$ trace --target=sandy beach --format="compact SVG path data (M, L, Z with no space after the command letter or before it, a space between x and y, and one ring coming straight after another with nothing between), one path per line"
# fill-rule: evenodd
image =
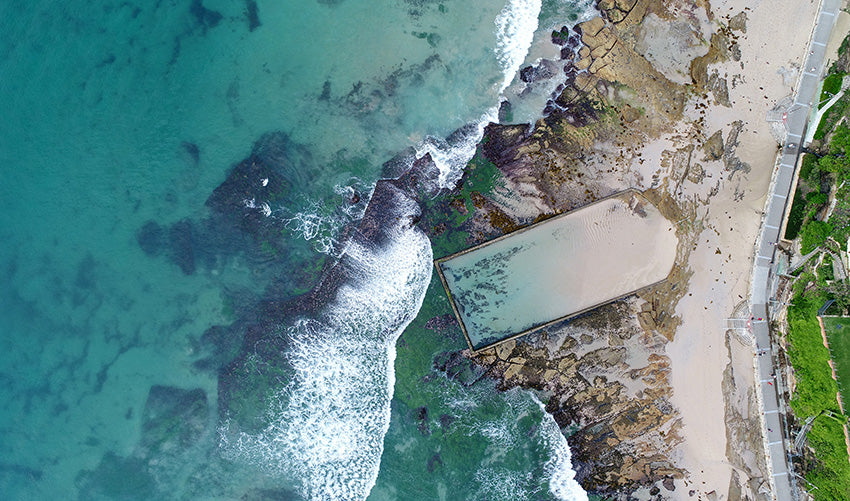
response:
M687 294L675 308L682 321L673 342L666 348L671 360L672 400L680 411L682 422L681 464L690 472L689 484L702 492L726 493L733 473L751 476L746 470L765 469L763 451L753 455L740 454L745 460L737 465L726 453L737 446L731 439L741 437L745 423L729 419L729 407L737 406L743 417L750 418L754 408L755 388L752 346L735 339L727 344L727 319L736 316L735 309L748 295L754 245L777 152L777 143L766 120L767 111L792 92L816 14L817 3L787 0L767 2L726 1L713 3L712 9L717 17L746 12L746 32L737 34L742 60L721 62L711 66L727 77L731 108L710 102L702 115L692 102L685 114L695 122L704 117L703 131L708 135L720 130L725 138L736 120L743 121L735 154L750 167L750 172L727 176L717 185L719 192L700 208L704 228L687 264L693 271ZM730 388L724 388L724 374L728 365L732 367L738 383ZM686 186L683 196L705 197L705 186ZM704 164L705 170L722 173L721 159ZM793 18L796 29L784 29L778 37L777 28Z
M540 121L529 136L513 125L492 130L485 151L506 176L506 186L483 206L477 221L482 233L492 230L492 221L525 221L536 212L558 214L630 187L642 190L675 227L679 242L675 265L665 283L639 293L635 299L590 313L587 318L481 352L476 360L502 379L502 386L544 388L553 394L547 409L563 427L579 427L570 438L581 483L587 490L618 498L711 499L767 499L772 488L755 373L756 350L746 329L730 329L729 318L748 319L755 246L783 132L777 103L791 103L819 5L814 1L675 0L601 1L601 17L579 25L582 46L569 85L556 101L564 110Z

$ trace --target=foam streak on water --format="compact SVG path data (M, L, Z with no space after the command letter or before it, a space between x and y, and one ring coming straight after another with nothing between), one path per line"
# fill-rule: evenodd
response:
M431 277L432 252L426 235L403 222L391 230L392 237L385 248L376 249L359 242L351 242L341 262L355 278L337 291L336 298L319 318L297 321L288 330L293 348L289 354L296 376L295 381L279 390L278 397L268 411L268 426L259 434L240 433L238 437L229 437L227 427L222 432L222 444L227 455L263 466L272 474L283 474L294 477L301 487L301 495L310 500L335 500L364 499L374 485L379 469L384 437L389 426L394 379L395 342L418 311ZM399 194L399 215L404 216L419 209Z
M496 53L504 72L504 79L500 88L500 92L504 91L511 83L524 60L532 43L538 24L538 19L541 8L541 0L510 0L495 21L497 29L497 42Z
M480 463L474 477L478 490L466 498L470 501L482 499L504 500L553 499L564 501L588 501L588 496L576 481L572 466L569 446L553 417L545 411L545 407L534 394L516 388L499 394L497 402L491 393L492 389L471 387L458 390L462 393L449 401L459 426L467 436L481 438L488 444L486 457ZM549 459L542 465L542 470L536 470L533 459L530 465L518 459L538 453ZM465 400L464 396L478 402L477 407L498 408L495 412L476 416L477 411L470 408L470 402Z
M503 71L503 78L498 88L500 96L515 78L519 69L526 57L534 39L534 34L538 27L538 19L541 8L541 0L509 0L495 20L497 44L494 51ZM429 152L440 171L440 185L451 190L461 177L464 168L474 155L477 145L483 137L485 128L488 123L498 121L498 106L493 106L482 115L479 120L455 135L451 143L429 136L416 147L418 157Z
M588 501L588 496L575 479L575 472L572 468L570 449L566 439L560 430L552 415L545 411L545 406L538 400L537 402L542 412L541 434L550 451L550 458L544 467L549 480L549 491L556 499L564 501Z
M483 138L486 125L497 120L498 108L494 107L489 110L475 123L468 126L455 133L451 138L451 142L430 136L421 142L416 148L417 156L420 157L429 153L440 172L439 183L442 188L452 189L461 177L464 169L475 153L477 146Z

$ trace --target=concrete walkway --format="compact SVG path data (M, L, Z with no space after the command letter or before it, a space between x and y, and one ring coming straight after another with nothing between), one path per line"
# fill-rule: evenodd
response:
M805 144L810 144L819 124L824 114L844 95L846 88L842 82L842 89L836 94L821 108L817 111L809 129L805 137Z
M816 94L823 69L826 47L840 7L841 0L822 0L810 43L809 50L797 88L797 93L793 106L787 111L786 126L787 133L778 168L774 172L760 234L757 241L750 300L752 316L751 329L756 342L758 383L764 412L763 421L770 472L773 478L774 498L780 501L797 500L796 484L787 458L793 444L784 425L785 404L780 397L784 392L780 378L775 378L776 370L774 359L776 352L771 342L767 313L768 302L775 292L771 288L773 280L776 246L785 211L793 197L790 192L800 149L806 131L808 119L813 106L818 98Z

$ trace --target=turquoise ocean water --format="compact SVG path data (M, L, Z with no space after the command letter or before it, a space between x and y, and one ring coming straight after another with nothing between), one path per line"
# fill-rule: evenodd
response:
M585 495L573 480L567 444L533 395L517 391L500 393L486 380L467 387L431 368L435 355L464 348L459 336L425 339L429 305L442 304L432 273L430 241L419 230L401 225L389 228L390 240L381 250L359 246L345 239L344 227L357 221L384 162L406 148L433 154L447 188L459 178L486 120L494 120L501 96L512 99L515 120L534 119L551 89L524 93L514 78L521 64L558 52L548 41L548 31L588 15L587 3L547 0L317 0L27 1L0 2L0 322L0 492L4 499L580 499ZM249 308L271 294L282 301L300 295L316 282L319 269L338 261L351 271L319 311L296 312L263 333L286 338L288 373L247 397L223 391L218 372L243 339L216 339L217 328L245 319ZM212 216L206 199L269 132L287 151L289 192L283 198L243 200L260 211L278 238L254 250ZM465 124L473 124L451 148L441 139ZM250 352L240 368L271 374ZM399 215L417 210L401 203Z

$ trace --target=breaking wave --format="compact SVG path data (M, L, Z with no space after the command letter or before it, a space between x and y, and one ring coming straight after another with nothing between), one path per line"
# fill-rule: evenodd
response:
M390 419L390 408L395 382L394 365L397 339L419 311L431 278L433 254L428 237L408 222L420 209L411 199L398 192L392 227L386 230L389 237L381 249L357 239L347 240L342 250L335 239L340 220L314 207L283 217L289 230L315 243L317 251L340 256L338 265L346 268L346 280L319 316L296 320L284 331L289 343L288 359L295 378L277 390L268 407L264 428L258 432L238 431L225 419L220 430L221 448L226 457L246 461L272 474L294 479L303 497L313 500L365 499L375 485ZM568 445L555 422L527 393L514 390L494 397L462 396L448 403L457 410L459 419L482 398L504 399L509 409L490 421L467 422L467 432L489 440L493 454L474 475L480 487L475 499L527 499L539 495L572 501L588 499L574 478ZM527 54L537 27L542 0L509 0L495 20L497 39L495 54L503 70L500 94L511 84ZM439 171L439 186L450 189L455 186L483 137L486 124L497 121L498 107L493 107L474 122L444 139L429 136L415 147L418 158L429 152ZM546 458L541 485L540 474L512 469L500 461L506 451L527 446L528 436L517 426L517 420L542 413L535 437L535 447L541 448ZM362 218L366 202L344 209L347 222ZM349 198L356 192L350 187L337 187L336 194Z
M335 237L341 224L338 217L321 214L319 210L297 212L293 216L284 219L284 224L286 228L300 236L305 240L313 242L313 247L316 251L327 255L336 256L337 252L338 243Z
M503 72L503 78L498 92L500 96L515 78L519 69L527 55L533 41L542 4L540 0L509 0L495 20L497 44L494 50ZM445 140L429 136L416 146L417 157L429 152L440 172L440 186L449 189L453 188L462 175L464 169L475 153L477 145L483 138L485 126L489 123L498 121L498 106L494 106L482 115L479 120L459 130Z
M440 172L438 181L441 188L452 189L460 179L466 166L473 157L479 144L483 137L486 125L497 120L498 108L492 108L476 122L460 129L444 140L431 136L426 137L416 148L417 158L429 153Z
M543 404L537 401L543 416L541 424L541 434L544 443L550 452L550 458L544 466L545 471L549 481L549 491L556 499L566 501L588 501L588 496L575 479L575 474L571 461L571 452L566 439L552 416L546 412Z
M538 26L538 19L542 4L541 0L510 0L495 20L497 38L496 55L503 69L504 77L500 89L500 93L510 85L528 53L534 38L534 34Z
M467 498L471 501L481 499L506 500L553 499L564 501L588 501L588 496L575 479L575 473L572 468L570 448L553 417L545 411L545 407L534 394L517 388L499 393L489 386L461 388L457 385L450 385L452 389L446 391L446 400L465 435L482 439L487 443L486 454L474 475L476 491ZM519 458L548 458L540 462L530 459L522 467Z
M332 203L322 203L315 201L307 201L301 209L294 213L283 207L273 211L266 202L258 205L254 200L246 201L246 207L261 209L264 214L282 221L285 228L294 234L313 244L313 250L337 258L344 252L344 248L340 245L339 236L344 227L362 218L375 185L365 185L355 179L350 185L334 185L334 192L340 197Z
M246 460L272 473L294 478L305 498L313 500L365 499L377 479L385 434L389 426L394 379L395 342L418 312L431 277L432 251L427 237L419 230L409 225L410 216L419 210L414 203L398 192L396 226L387 230L391 237L382 249L356 240L349 243L340 261L349 278L337 291L334 299L318 317L295 321L286 331L291 347L287 357L294 370L294 380L277 391L266 417L267 425L260 433L232 432L227 421L221 431L222 448L226 456Z

